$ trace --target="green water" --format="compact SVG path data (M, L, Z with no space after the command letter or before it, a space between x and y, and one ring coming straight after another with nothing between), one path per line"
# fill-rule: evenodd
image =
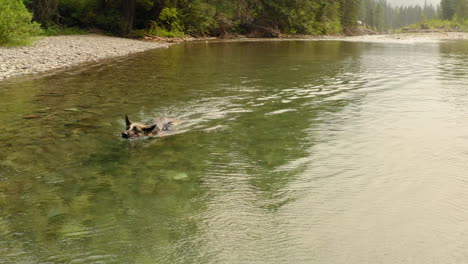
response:
M0 82L0 263L361 263L468 263L468 162L468 41L409 44L380 44L331 41L279 41L275 42L224 42L184 44L44 75L22 77ZM129 141L120 138L126 113L134 121L146 121L159 116L174 117L183 121L174 134L167 137Z

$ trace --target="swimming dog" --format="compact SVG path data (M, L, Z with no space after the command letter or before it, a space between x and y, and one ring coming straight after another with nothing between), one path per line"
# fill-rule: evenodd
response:
M162 132L170 131L175 123L176 120L171 118L158 118L154 120L151 120L148 124L136 123L130 121L127 114L125 117L126 125L126 130L121 133L122 138L126 138L127 139L140 137L145 136L156 136Z

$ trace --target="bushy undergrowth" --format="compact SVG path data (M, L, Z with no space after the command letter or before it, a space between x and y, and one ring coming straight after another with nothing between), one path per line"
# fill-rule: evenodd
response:
M18 0L0 0L0 45L4 46L27 45L31 43L34 36L41 34L41 29L39 24L35 22L32 22L32 14L27 10L22 1Z
M137 36L150 35L165 37L171 38L178 37L184 37L184 28L180 19L178 10L175 8L163 8L157 20L158 21L151 21L148 29L133 31Z
M425 20L418 23L407 26L403 28L403 30L408 29L432 29L441 30L454 31L452 30L461 31L468 31L468 19L464 20L455 18L456 19L448 20L438 20L440 19Z
M61 25L51 24L53 25L49 25L43 30L42 35L47 36L69 35L80 35L87 34L87 32L81 29L74 27L68 27Z
M169 31L163 28L157 27L153 28L152 28L147 31L149 35L153 35L157 36L173 38L176 37L183 37L184 35L185 34L181 31Z

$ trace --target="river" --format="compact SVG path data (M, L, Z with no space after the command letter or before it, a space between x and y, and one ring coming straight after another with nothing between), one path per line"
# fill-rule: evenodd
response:
M0 263L333 263L468 263L468 121L468 41L448 41L411 44L331 41L222 41L183 44L51 73L10 79L0 82L0 240ZM170 136L128 141L119 137L125 126L125 113L134 121L147 121L159 115L181 119L180 127Z

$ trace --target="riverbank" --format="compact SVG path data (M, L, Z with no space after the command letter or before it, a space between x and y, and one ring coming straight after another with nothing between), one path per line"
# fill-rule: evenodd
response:
M0 47L0 80L21 75L39 73L57 69L75 66L82 63L93 62L106 58L113 57L122 56L151 49L167 47L175 43L198 40L193 38L187 39L146 38L146 41L136 40L99 35L71 35L63 36L45 37L41 39L32 46L18 47ZM390 43L405 43L409 44L427 42L433 42L445 40L468 40L468 32L425 32L423 33L405 33L381 35L345 36L321 36L317 37L311 36L298 37L292 39L305 40L334 40L360 42ZM213 38L201 39L204 40L213 40ZM235 39L231 41L239 41L239 39Z
M122 56L155 48L168 47L171 43L151 42L121 38L99 35L69 35L65 36L43 37L32 46L16 47L0 47L0 80L20 75L38 73L56 69L71 67L82 63L93 62L106 58L113 57Z
M413 32L409 33L402 33L379 35L371 35L353 36L341 38L335 38L338 40L351 41L360 42L393 43L406 43L410 44L414 43L433 42L448 40L468 40L468 32Z

